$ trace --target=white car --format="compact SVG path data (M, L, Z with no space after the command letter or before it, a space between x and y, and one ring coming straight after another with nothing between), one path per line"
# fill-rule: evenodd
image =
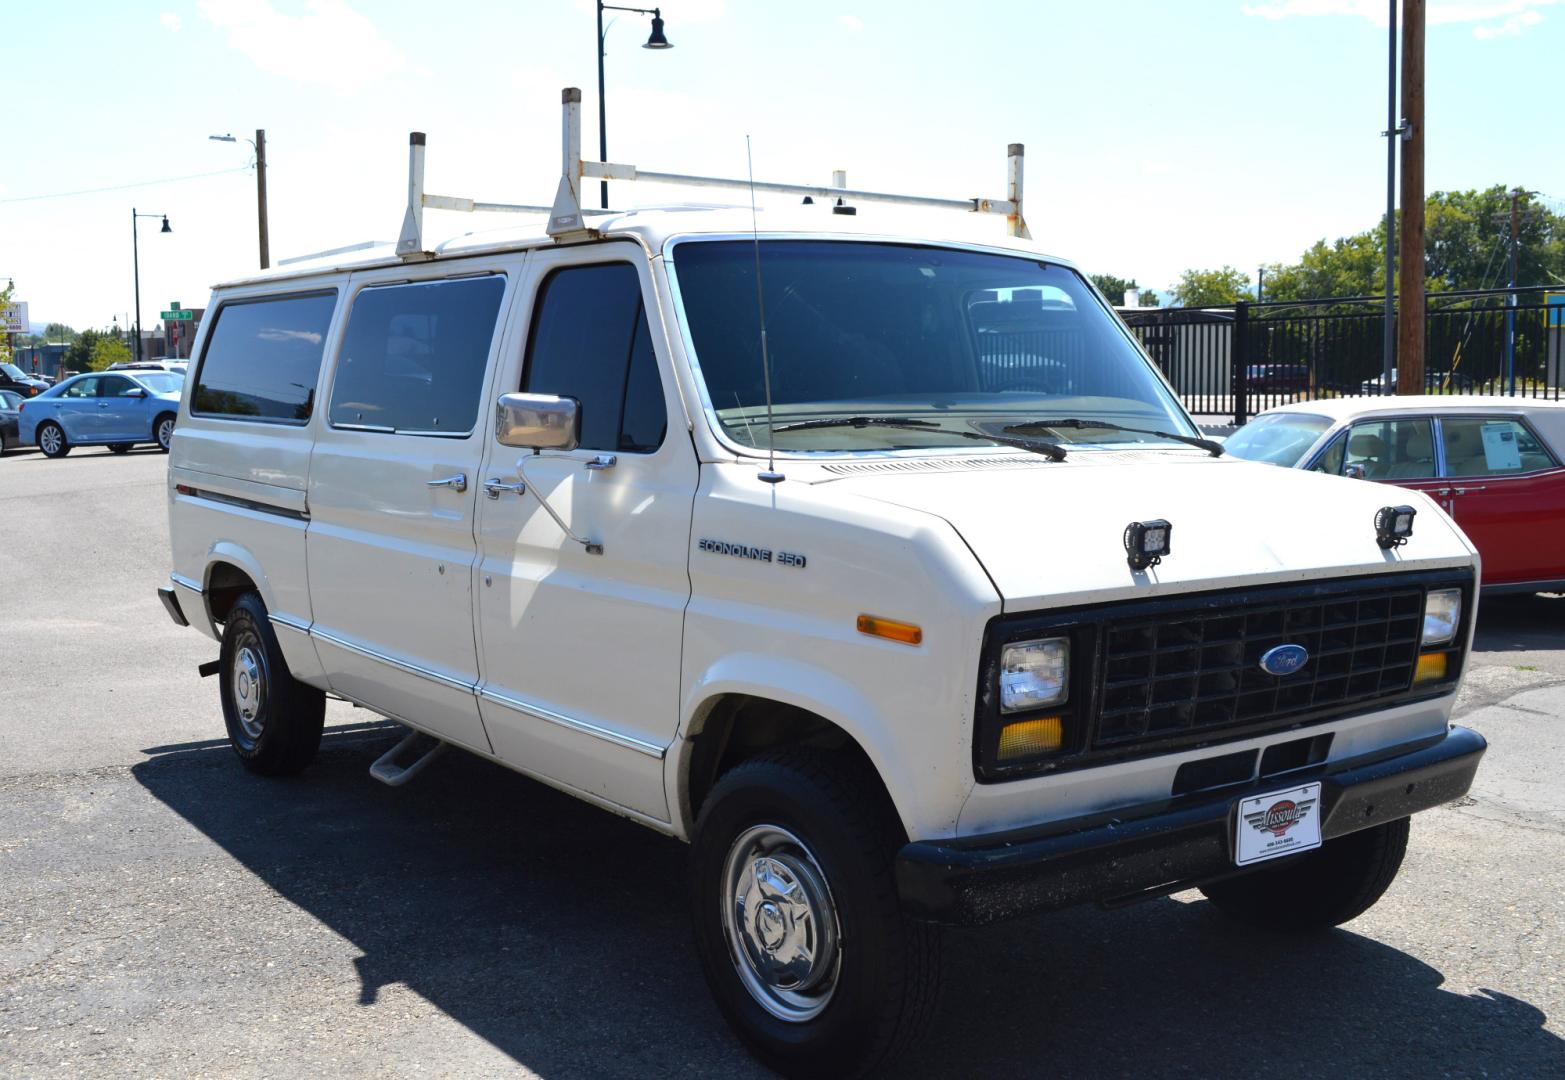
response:
M1476 563L1471 545L1429 498L1221 457L1108 306L1076 268L1023 239L961 244L887 232L873 211L753 222L749 211L683 209L602 216L561 243L540 227L473 235L403 257L384 246L261 273L215 289L179 414L168 478L174 573L163 604L218 644L219 696L233 750L256 773L297 773L317 751L327 691L407 725L427 746L463 748L689 843L699 959L726 1018L762 1059L792 1075L853 1075L885 1061L927 1017L939 971L936 923L978 923L1085 902L1150 898L1195 884L1232 916L1284 931L1350 920L1380 897L1404 856L1410 815L1466 792L1485 742L1448 721L1473 630ZM416 740L375 764L378 777L400 783L429 761Z

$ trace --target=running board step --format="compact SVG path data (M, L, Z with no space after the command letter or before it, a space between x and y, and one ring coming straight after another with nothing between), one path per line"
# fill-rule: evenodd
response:
M424 733L413 731L373 763L369 770L372 777L389 786L400 786L412 779L447 749L448 744Z

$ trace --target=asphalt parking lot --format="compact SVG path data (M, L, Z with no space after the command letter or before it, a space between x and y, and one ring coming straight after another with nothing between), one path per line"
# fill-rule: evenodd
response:
M0 459L0 515L7 539L0 609L0 1075L11 1076L738 1076L760 1075L711 1005L690 943L682 881L683 847L471 756L449 755L411 786L390 790L366 774L396 729L334 702L320 760L299 780L269 781L244 774L226 746L214 683L195 674L216 649L196 632L173 627L154 597L169 568L162 455L139 449L124 458L89 449L52 462L33 452ZM1492 742L1471 798L1420 816L1403 872L1381 904L1345 928L1305 941L1282 941L1231 926L1194 892L1113 912L1083 909L947 936L945 997L931 1033L899 1071L909 1077L1051 1075L1068 1076L1565 1077L1565 596L1488 602L1458 712Z

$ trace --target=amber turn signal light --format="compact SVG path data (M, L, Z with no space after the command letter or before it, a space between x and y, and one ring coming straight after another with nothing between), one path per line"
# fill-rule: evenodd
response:
M918 625L867 615L860 615L857 619L857 630L867 635L879 637L909 645L919 645L922 641L922 630Z
M1448 667L1448 656L1444 651L1419 654L1413 680L1414 684L1432 681L1438 681L1446 678Z
M1063 719L1059 716L1045 717L1008 723L1001 730L996 754L1000 761L1056 751L1063 746Z

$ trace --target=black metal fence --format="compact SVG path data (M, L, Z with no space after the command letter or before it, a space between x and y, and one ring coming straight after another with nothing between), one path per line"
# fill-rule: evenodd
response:
M1390 383L1383 378L1384 300L1376 296L1241 304L1226 308L1122 310L1121 314L1178 391L1188 409L1199 416L1229 417L1237 424L1274 405L1332 397L1396 393L1395 365ZM1561 399L1565 376L1565 291L1565 287L1433 293L1427 297L1424 394L1492 394Z

